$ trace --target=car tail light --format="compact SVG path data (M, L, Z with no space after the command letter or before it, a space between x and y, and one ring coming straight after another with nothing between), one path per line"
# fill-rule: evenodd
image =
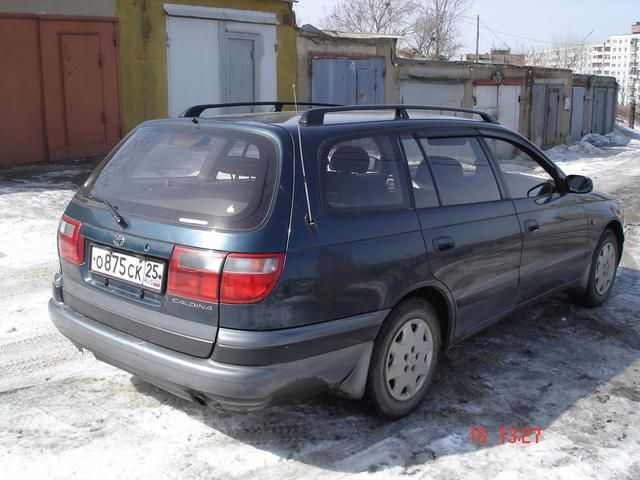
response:
M84 237L80 235L81 223L68 217L64 214L60 221L58 231L58 250L60 257L73 263L79 265L84 263L85 258L85 241Z
M222 265L227 254L219 252L175 246L169 264L168 284L167 292L172 295L210 302L217 302L219 297L219 281Z
M232 303L236 304L257 302L265 298L270 294L277 283L284 263L284 254L238 254L232 253L227 257L222 276L220 301L224 303Z

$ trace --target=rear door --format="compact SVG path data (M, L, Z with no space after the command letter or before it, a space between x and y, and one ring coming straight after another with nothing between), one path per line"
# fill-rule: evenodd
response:
M521 235L514 207L511 201L504 199L495 175L479 139L471 132L458 132L457 136L439 135L417 132L415 137L405 136L402 141L408 159L416 207L432 274L449 289L455 301L458 312L455 336L467 335L489 323L511 306L517 287L521 248Z
M553 166L524 144L520 143L513 137L494 134L485 138L494 161L501 175L506 191L512 199L523 234L523 251L520 269L520 282L516 299L518 304L562 286L580 277L588 261L587 242L588 227L585 210L578 195L570 193L560 193L560 177Z

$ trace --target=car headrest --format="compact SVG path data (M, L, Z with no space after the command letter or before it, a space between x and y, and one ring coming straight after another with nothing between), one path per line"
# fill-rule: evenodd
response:
M429 156L429 160L432 168L437 169L441 169L446 168L446 170L449 174L463 176L463 171L462 164L457 160L453 158L445 156L433 155L435 156Z
M330 168L335 171L346 173L365 173L368 169L370 160L367 152L363 148L351 146L341 146L333 152L329 164Z

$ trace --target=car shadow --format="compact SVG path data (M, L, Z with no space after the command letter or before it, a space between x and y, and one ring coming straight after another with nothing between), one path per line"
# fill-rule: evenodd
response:
M415 412L395 422L387 422L375 417L361 401L351 401L328 395L289 405L280 405L248 413L224 411L216 407L202 407L180 399L136 379L132 381L138 391L182 411L214 430L253 447L290 459L324 469L348 473L370 472L398 466L410 474L414 465L424 464L442 456L464 453L500 445L500 428L541 428L543 442L546 428L566 414L579 400L587 398L604 408L613 394L640 402L640 393L614 379L640 357L639 301L640 270L621 266L612 296L605 306L590 309L572 304L564 293L515 314L442 354L439 372L426 399ZM489 444L482 446L471 443L470 428L485 427ZM575 431L576 442L604 427L597 423L605 420L594 417L591 431Z

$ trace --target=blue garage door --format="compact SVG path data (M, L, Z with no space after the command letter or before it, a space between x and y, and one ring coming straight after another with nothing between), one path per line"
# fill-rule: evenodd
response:
M377 104L384 103L384 59L380 58L366 59L332 58L312 59L311 100L315 102L323 102L341 104Z

